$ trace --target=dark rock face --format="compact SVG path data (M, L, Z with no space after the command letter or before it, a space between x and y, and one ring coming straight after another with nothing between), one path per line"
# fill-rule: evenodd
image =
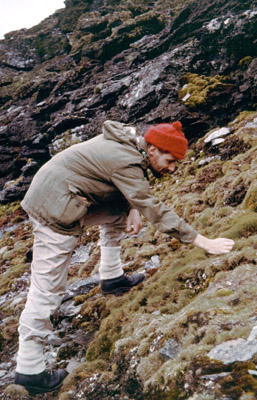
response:
M35 172L50 156L50 150L56 140L72 136L75 129L78 140L86 140L100 132L102 122L107 118L135 124L142 133L148 124L180 119L189 140L200 137L215 126L225 124L241 111L256 109L257 66L256 55L257 6L256 1L185 1L182 11L176 2L172 5L168 2L135 2L89 1L67 1L65 9L60 10L34 28L10 33L0 43L0 136L1 156L0 167L1 203L22 198ZM210 82L203 97L201 84L191 83L188 73ZM201 98L192 103L180 95L182 88L190 98L193 89ZM222 83L212 84L209 77L221 76Z

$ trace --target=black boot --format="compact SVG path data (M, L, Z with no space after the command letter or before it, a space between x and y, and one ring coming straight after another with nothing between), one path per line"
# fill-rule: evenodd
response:
M101 280L100 282L101 286L102 292L104 295L111 294L118 295L127 292L133 287L137 285L142 282L145 278L145 274L143 273L140 273L129 276L131 275L126 275L124 274L119 277L112 279Z
M27 389L30 394L34 394L50 392L54 391L60 388L64 379L69 373L63 369L59 369L51 374L46 371L44 371L38 374L31 375L23 374L16 372L14 380L15 384L23 386Z

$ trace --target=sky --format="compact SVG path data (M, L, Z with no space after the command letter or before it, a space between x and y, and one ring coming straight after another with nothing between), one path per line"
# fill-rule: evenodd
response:
M56 10L64 7L64 0L0 0L0 39L4 39L4 34L14 30L18 30L24 28L30 28L35 25L39 23L44 19L55 12Z

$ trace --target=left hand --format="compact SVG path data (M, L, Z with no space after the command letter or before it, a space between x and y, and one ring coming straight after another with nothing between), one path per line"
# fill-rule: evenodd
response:
M129 212L127 219L127 233L131 234L131 235L139 233L143 225L143 223L142 223L139 211L135 209L131 209Z
M230 239L225 238L209 239L199 234L198 234L193 243L195 246L203 249L208 252L208 253L217 255L222 254L229 253L232 249L234 245L234 241Z

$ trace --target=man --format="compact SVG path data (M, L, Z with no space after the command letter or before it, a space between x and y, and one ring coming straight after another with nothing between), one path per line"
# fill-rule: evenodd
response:
M31 392L43 393L58 389L67 374L66 370L57 370L52 374L46 373L43 355L43 343L52 331L50 316L60 304L66 288L67 272L72 252L77 244L82 228L86 226L99 225L101 252L99 274L103 294L118 294L128 291L145 279L145 274L124 275L120 258L120 242L126 229L131 234L137 234L142 227L140 213L159 230L179 239L185 243L191 243L213 254L229 253L233 246L233 241L222 238L211 240L199 234L183 220L152 195L146 175L146 171L149 167L157 177L175 170L176 161L185 157L188 143L182 131L181 123L177 121L172 124L161 124L150 127L143 137L136 136L136 129L114 121L106 121L103 125L103 133L87 142L74 145L58 154L49 161L37 172L23 201L22 205L29 215L33 226L34 239L31 284L26 304L20 319L19 332L19 347L15 383L23 385Z

